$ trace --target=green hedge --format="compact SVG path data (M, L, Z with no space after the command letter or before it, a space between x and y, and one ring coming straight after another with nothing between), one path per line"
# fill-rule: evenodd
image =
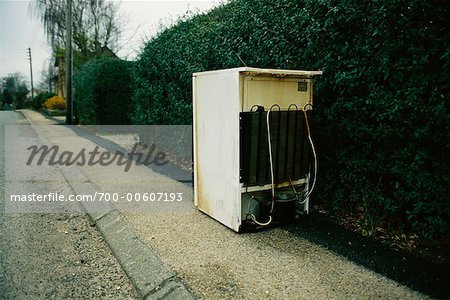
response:
M42 108L43 103L50 98L56 95L55 93L49 92L44 92L46 93L41 93L34 97L33 102L33 108L38 110Z
M79 70L75 73L74 80L75 93L74 95L75 111L79 124L94 124L111 125L130 124L130 114L132 110L131 100L132 88L132 63L127 61L111 58L103 58L91 61L81 66Z
M177 25L164 31L145 45L136 65L134 74L135 84L133 122L137 124L190 124L192 116L191 74L195 72L248 65L253 67L321 70L325 73L315 81L315 104L314 137L318 145L320 169L317 199L324 207L358 217L369 232L376 226L413 230L428 238L445 236L449 234L450 140L449 94L450 86L450 32L446 20L450 14L448 1L416 0L351 1L313 0L235 0L206 14L180 21Z

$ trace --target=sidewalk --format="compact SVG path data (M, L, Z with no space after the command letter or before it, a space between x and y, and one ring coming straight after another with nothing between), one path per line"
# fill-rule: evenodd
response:
M131 204L126 202L119 204L115 207L106 201L98 201L94 202L79 202L86 213L90 216L92 223L100 232L138 292L143 299L194 299L195 295L171 269L163 263L156 253L146 245L141 236L127 222L117 209L120 205L123 209L131 208L140 211L141 207L130 207ZM58 167L74 195L93 195L99 192L125 194L129 192L135 192L132 185L118 188L126 180L123 176L115 177L114 173L124 175L123 170L114 170L114 167L95 167L86 166L82 167ZM31 125L41 141L43 145L51 146L56 145L61 148L59 152L67 151L78 152L83 149L94 149L96 145L89 141L78 136L69 126L56 126L57 122L35 111L23 110L21 112ZM152 171L155 182L163 182L160 177ZM70 203L64 203L64 209L70 209ZM146 186L137 180L135 186ZM135 173L134 175L142 178L141 174ZM146 171L151 171L147 168L142 169ZM91 174L87 178L86 173Z
M427 297L378 274L353 263L329 250L292 234L283 228L277 228L255 233L237 234L197 210L193 205L192 190L186 185L157 173L144 166L133 166L127 173L118 165L100 166L96 165L61 170L75 194L92 194L99 191L123 195L159 192L181 192L186 197L184 205L175 209L163 207L149 207L148 203L132 203L124 200L114 204L84 205L86 210L142 296L151 299L159 298L186 299L195 296L204 299L282 299L375 298L420 299ZM45 142L56 144L63 150L68 149L74 152L94 148L95 144L78 136L74 131L65 126L35 126L34 128ZM23 114L31 124L53 124L38 112L23 110Z

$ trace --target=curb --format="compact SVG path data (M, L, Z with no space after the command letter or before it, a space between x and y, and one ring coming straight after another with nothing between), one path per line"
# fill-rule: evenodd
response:
M165 267L157 255L149 248L116 210L109 213L97 221L96 225L107 243L130 279L143 299L195 299L194 295L180 279L176 277L172 271Z
M180 279L176 277L175 273L165 266L157 255L132 228L121 214L108 203L98 203L80 202L81 205L99 231L140 295L144 299L197 299L186 285ZM77 167L73 173L63 169L63 174L67 182L75 194L82 194L88 191L97 191L99 190ZM87 179L80 181L79 178L83 176ZM80 174L72 174L76 172ZM72 180L75 178L79 180Z
M93 225L98 229L111 251L118 261L143 300L158 299L196 299L196 297L190 289L174 272L164 265L157 254L146 244L142 238L128 223L121 213L108 202L79 202L82 208L88 215ZM61 168L61 171L68 185L75 194L97 193L99 190L79 168ZM24 118L29 123L31 122L24 113L20 112ZM42 138L38 132L35 133Z

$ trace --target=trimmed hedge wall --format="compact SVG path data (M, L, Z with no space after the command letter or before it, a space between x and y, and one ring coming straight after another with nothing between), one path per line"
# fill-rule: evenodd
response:
M57 94L50 92L44 92L46 93L41 93L34 97L33 102L33 108L38 110L42 108L43 107L43 103L49 99Z
M449 111L450 71L450 37L447 19L450 14L448 1L418 0L339 1L327 0L235 0L208 13L180 21L177 25L162 32L146 44L135 66L134 114L132 119L135 124L191 124L192 102L191 73L200 71L243 66L314 70L321 69L325 73L315 81L315 104L314 137L318 145L320 169L316 199L323 207L358 217L369 234L378 226L416 232L423 237L432 238L448 236L450 216L449 194L450 180L450 116Z
M131 96L132 92L132 63L130 62L112 58L103 58L91 61L81 66L75 74L74 78L75 94L74 98L75 102L75 112L79 123L92 125L96 124L107 125L111 125L130 124L130 114L132 110Z

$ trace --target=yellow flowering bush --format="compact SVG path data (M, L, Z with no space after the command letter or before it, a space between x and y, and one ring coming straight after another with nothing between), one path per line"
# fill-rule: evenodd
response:
M64 110L65 108L66 107L64 98L63 98L59 96L54 96L45 101L43 105L43 106L45 109L58 110Z

